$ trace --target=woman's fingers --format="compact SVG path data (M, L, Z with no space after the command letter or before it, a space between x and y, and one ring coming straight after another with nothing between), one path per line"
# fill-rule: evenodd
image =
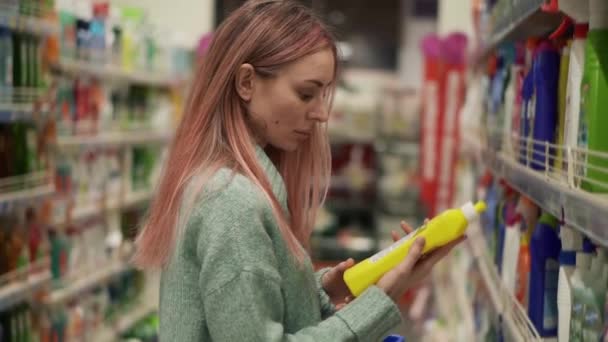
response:
M391 236L394 242L398 241L400 238L399 234L395 231L393 231L395 230L391 231Z
M424 260L421 261L419 266L424 270L428 271L439 261L451 252L451 250L466 238L462 237L441 247L426 255L425 256Z
M414 229L410 226L405 221L401 221L400 224L401 227L403 231L407 234L411 233Z
M425 243L425 238L420 237L415 240L406 257L397 267L397 270L400 276L404 276L409 274L418 261L422 253Z

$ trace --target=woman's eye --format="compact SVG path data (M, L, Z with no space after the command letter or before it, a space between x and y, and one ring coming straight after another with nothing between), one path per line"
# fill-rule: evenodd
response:
M301 100L307 102L313 99L313 95L307 94L300 94L299 96Z

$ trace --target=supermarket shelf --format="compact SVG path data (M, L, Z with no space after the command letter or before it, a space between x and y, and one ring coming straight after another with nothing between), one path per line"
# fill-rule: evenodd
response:
M25 16L17 14L10 14L9 11L4 12L5 8L1 4L0 7L4 13L0 13L0 26L8 27L13 30L30 33L35 35L50 36L59 33L59 26L57 22L49 18L44 18L32 16Z
M12 203L34 199L52 194L55 190L53 184L45 184L21 190L8 192L4 193L0 193L0 208Z
M487 243L482 234L480 227L476 224L471 226L467 233L469 245L485 287L488 292L495 313L500 316L504 325L506 335L504 340L511 341L544 342L552 342L557 340L549 339L542 339L530 321L526 312L511 292L506 288L501 279L487 249Z
M158 310L158 306L150 304L140 304L140 305L130 310L119 318L115 323L102 326L101 328L97 330L93 339L94 342L110 342L119 340L121 334L125 332L147 316L152 313Z
M549 177L544 174L525 167L504 154L485 148L482 152L482 159L491 170L499 177L503 178L516 189L527 196L547 212L561 219L564 223L577 229L601 245L608 247L608 230L604 228L608 218L608 199L603 197L572 188L563 183Z
M182 84L185 80L175 75L166 72L150 71L130 71L118 66L91 62L73 59L65 59L65 57L51 67L57 72L72 75L88 75L92 77L103 79L120 81L162 87L169 87Z
M8 123L18 121L30 121L34 119L33 104L25 103L27 104L4 104L0 103L0 123Z
M149 190L145 190L143 191L137 191L127 195L123 203L122 207L125 208L132 207L138 205L142 203L150 200L153 196L153 191Z
M130 267L125 261L114 261L103 267L101 267L91 273L81 274L81 277L72 281L66 283L66 287L61 288L53 291L47 297L43 299L43 303L47 305L55 305L63 303L68 300L107 281L120 274L128 270Z
M551 13L543 11L541 7L545 2L545 0L529 0L517 2L503 20L497 22L490 39L480 50L474 57L476 64L483 65L483 61L490 55L493 50L505 42L523 40L527 38L547 35L556 29L562 21L562 15L558 13Z
M140 321L158 310L158 305L155 303L143 303L131 310L126 314L118 319L115 325L115 329L118 334L124 333L131 328Z
M29 297L32 293L48 284L51 279L51 275L49 271L45 271L38 274L30 275L26 280L20 281L12 281L7 285L0 288L0 312L1 312L15 304L21 302Z
M172 136L172 132L168 131L136 131L130 132L117 132L105 133L89 136L70 136L58 137L56 145L60 148L64 148L86 146L113 145L133 145L157 142L161 143L169 141Z
M107 211L111 211L121 209L125 209L133 207L150 200L153 195L153 191L149 190L143 190L127 194L123 200L117 199L112 201L108 201L105 205L99 202L75 206L70 215L70 219L72 222L76 222L100 215ZM64 220L60 219L57 219L52 223L57 226L60 226L65 224Z

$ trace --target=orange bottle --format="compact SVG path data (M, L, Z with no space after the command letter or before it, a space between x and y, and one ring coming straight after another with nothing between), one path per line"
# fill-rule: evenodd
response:
M530 229L527 229L522 235L517 267L516 283L515 294L517 299L527 311L528 302L529 282L529 277L531 265L531 261L529 245L531 233Z

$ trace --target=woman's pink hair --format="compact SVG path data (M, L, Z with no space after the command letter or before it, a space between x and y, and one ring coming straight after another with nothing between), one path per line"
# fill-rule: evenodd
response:
M141 267L163 267L171 257L178 234L178 217L185 188L194 175L202 174L207 181L219 168L228 168L247 177L260 189L271 205L284 239L295 257L301 262L306 252L300 246L307 248L317 210L325 198L330 174L330 151L325 128L318 124L309 140L292 153L269 147L267 151L283 178L286 186L289 213L283 211L262 168L257 161L252 130L248 122L246 107L236 92L235 77L238 68L244 63L251 63L259 75L273 77L280 68L303 57L328 48L333 51L335 71L337 67L337 53L334 40L322 23L309 9L292 1L247 1L228 17L215 32L207 54L198 68L186 103L184 115L175 135L165 169L148 215L136 242L135 264ZM202 191L204 183L195 192Z

